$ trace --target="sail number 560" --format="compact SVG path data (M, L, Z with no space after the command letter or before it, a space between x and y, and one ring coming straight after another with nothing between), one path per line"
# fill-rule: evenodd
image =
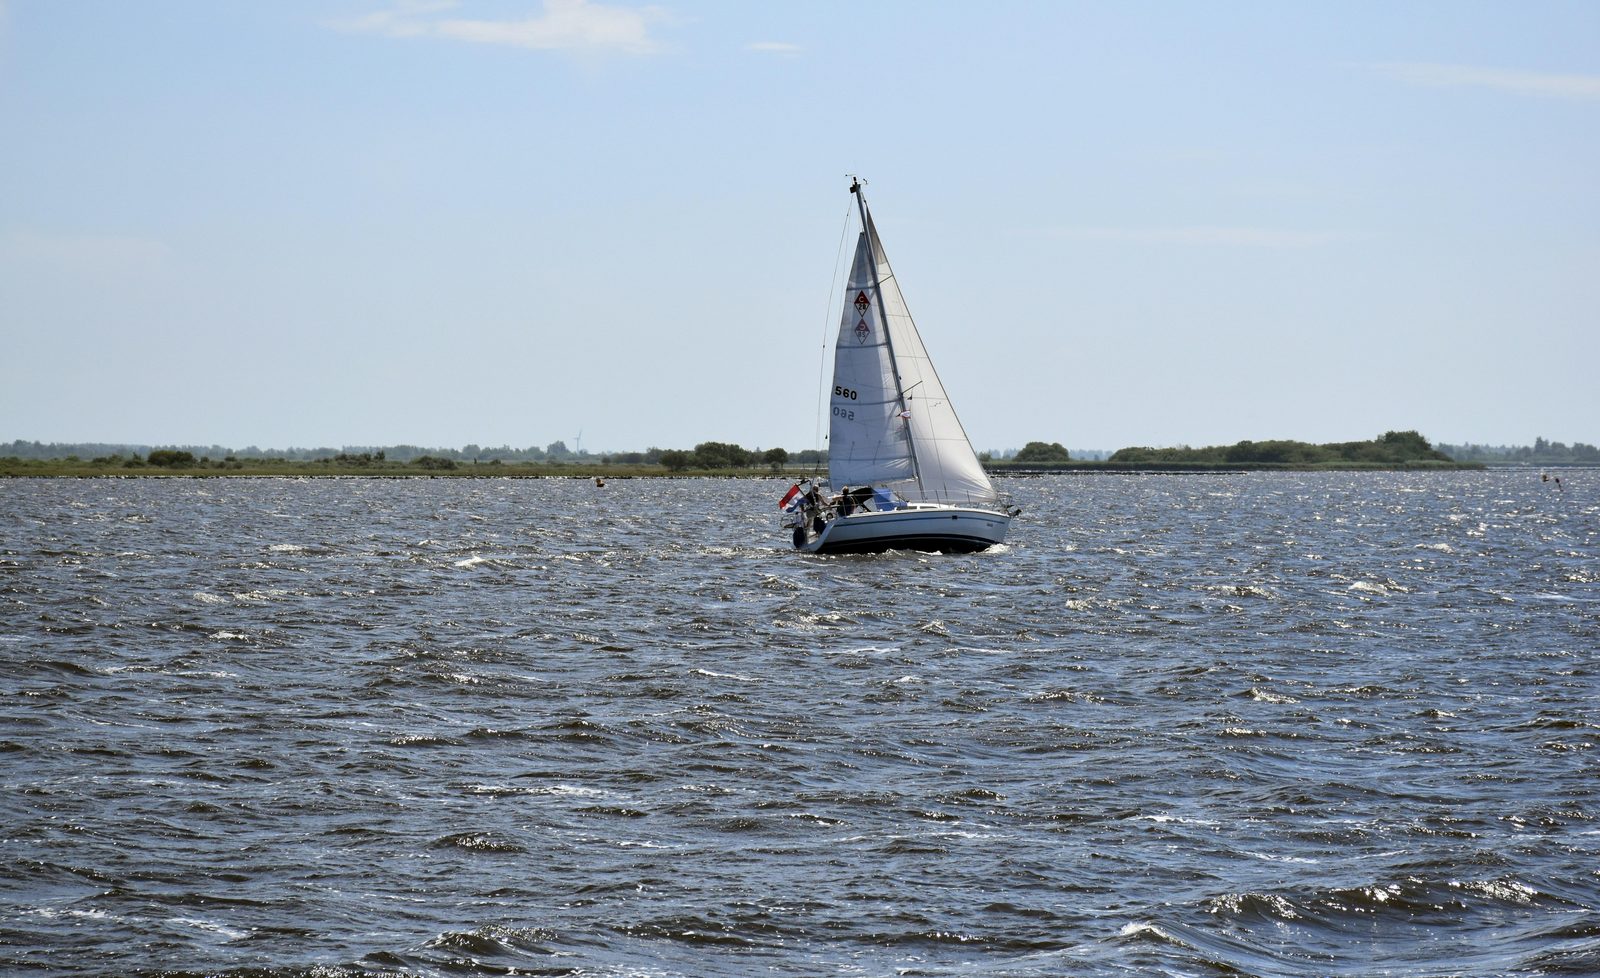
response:
M856 400L858 396L857 391L836 385L833 392L836 397L845 398L851 400Z

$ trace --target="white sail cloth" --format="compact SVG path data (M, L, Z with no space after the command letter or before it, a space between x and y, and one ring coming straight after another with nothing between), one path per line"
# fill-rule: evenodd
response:
M834 383L830 404L829 472L832 486L890 485L909 501L981 505L995 502L998 495L977 458L922 343L863 202L865 224L856 249L835 350Z

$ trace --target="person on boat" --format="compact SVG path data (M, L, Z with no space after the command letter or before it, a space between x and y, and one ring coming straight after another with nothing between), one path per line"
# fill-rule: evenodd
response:
M873 492L871 486L863 486L852 490L847 485L835 501L841 515L846 516L850 515L858 510L869 511L868 501L872 498Z
M814 483L805 492L802 497L799 514L799 522L802 527L808 520L813 533L820 534L826 526L826 520L823 509L825 501Z

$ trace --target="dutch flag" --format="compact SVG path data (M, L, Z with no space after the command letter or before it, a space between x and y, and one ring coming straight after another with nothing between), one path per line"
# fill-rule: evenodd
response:
M779 509L786 511L790 511L800 506L804 498L801 486L805 483L801 482L792 486L779 502Z

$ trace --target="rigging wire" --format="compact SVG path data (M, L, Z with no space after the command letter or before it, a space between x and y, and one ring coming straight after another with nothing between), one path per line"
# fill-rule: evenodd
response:
M840 287L842 258L850 227L853 204L847 204L828 299L827 311L824 316L824 323L819 364L818 396L814 442L817 452L817 459L814 470L820 469L822 445L822 410L827 390L826 367L830 333L838 328L836 324L829 326L829 318L836 313L835 290Z

